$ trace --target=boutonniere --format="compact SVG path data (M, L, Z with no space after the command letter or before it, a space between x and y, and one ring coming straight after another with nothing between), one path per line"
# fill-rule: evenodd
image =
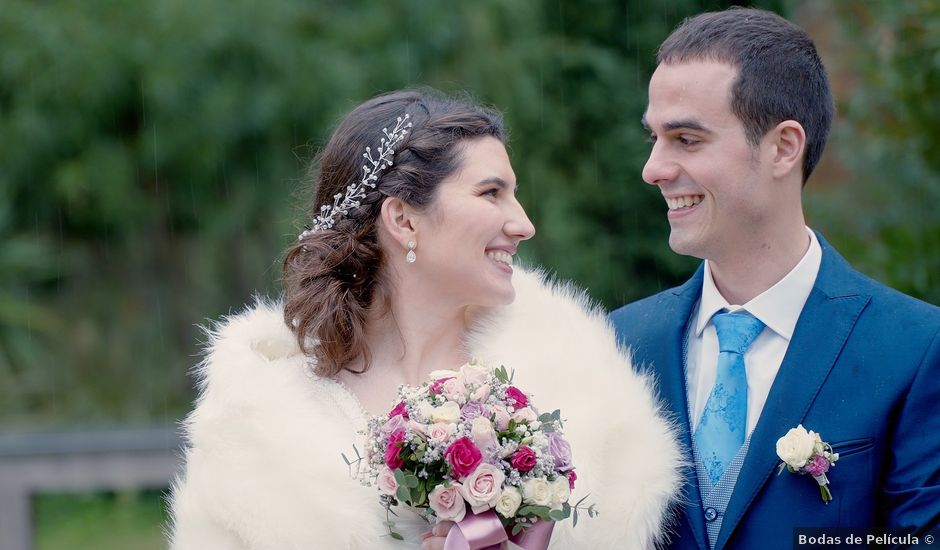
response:
M830 444L822 440L819 434L812 431L808 431L800 424L798 427L789 430L787 434L779 439L776 444L776 451L779 458L783 461L779 466L778 475L786 468L790 473L812 476L819 486L822 501L827 504L833 499L828 486L829 482L826 474L839 458L838 453L834 453Z

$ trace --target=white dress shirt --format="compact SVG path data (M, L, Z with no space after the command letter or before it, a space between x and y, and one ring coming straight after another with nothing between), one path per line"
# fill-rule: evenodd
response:
M719 349L717 333L711 317L723 308L732 311L745 310L767 325L744 355L748 391L747 408L747 435L753 431L789 345L794 329L804 305L815 283L822 257L821 248L814 233L808 228L810 244L803 257L791 271L773 286L743 305L729 304L716 287L712 277L709 262L705 261L702 296L692 316L687 340L686 373L692 427L696 428L715 382Z

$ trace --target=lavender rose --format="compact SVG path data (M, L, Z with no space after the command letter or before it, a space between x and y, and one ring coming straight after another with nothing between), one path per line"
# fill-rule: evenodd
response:
M482 404L475 402L469 402L461 408L460 415L462 421L470 421L477 417L484 416L486 413L486 409Z
M555 468L562 472L567 472L573 468L571 461L572 460L570 444L557 432L552 432L548 434L549 450L554 458Z

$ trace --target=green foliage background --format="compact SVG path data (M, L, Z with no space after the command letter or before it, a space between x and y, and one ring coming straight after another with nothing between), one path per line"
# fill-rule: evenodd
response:
M280 254L304 222L304 167L345 112L377 92L425 84L447 91L467 90L504 111L512 135L511 152L524 203L539 231L524 247L522 255L581 283L608 308L673 285L687 277L697 261L674 255L665 244L668 231L661 196L639 178L648 149L639 123L656 46L684 15L726 6L729 2L594 0L578 1L481 0L475 2L276 0L170 0L136 3L101 0L42 2L7 0L0 15L0 421L6 430L83 424L172 422L185 411L193 395L187 370L196 362L202 335L197 326L240 308L253 294L276 295ZM804 22L820 40L825 61L848 75L838 83L840 117L823 166L807 187L810 221L862 269L901 290L940 303L940 150L938 93L940 86L940 14L934 2L862 3L832 0L825 2L758 2Z

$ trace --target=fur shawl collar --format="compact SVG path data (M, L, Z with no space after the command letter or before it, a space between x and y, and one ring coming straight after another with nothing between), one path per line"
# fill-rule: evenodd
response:
M388 539L374 488L363 487L351 478L339 454L350 452L364 415L354 398L335 382L311 376L308 364L283 321L280 304L260 302L246 312L226 319L212 333L207 357L197 369L200 395L183 428L188 440L185 469L172 489L171 547L177 549L313 549L418 548L418 543L402 543ZM542 275L517 270L513 280L518 295L512 305L487 311L468 339L471 355L515 370L516 381L544 408L561 408L579 477L573 499L591 493L587 501L596 504L600 514L572 529L570 520L556 526L551 548L650 548L664 536L666 516L680 485L681 454L671 425L665 421L648 380L634 371L623 350L619 349L603 312L592 306L585 294L570 286L546 282ZM409 527L417 534L423 527Z

